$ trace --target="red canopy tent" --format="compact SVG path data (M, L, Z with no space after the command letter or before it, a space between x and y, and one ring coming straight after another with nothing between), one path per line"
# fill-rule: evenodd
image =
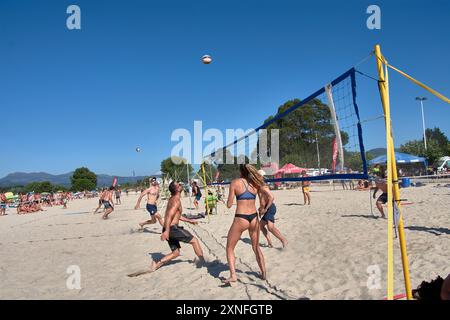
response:
M306 169L302 168L300 168L290 163L286 164L275 173L278 174L293 174L300 173L304 171L306 171Z

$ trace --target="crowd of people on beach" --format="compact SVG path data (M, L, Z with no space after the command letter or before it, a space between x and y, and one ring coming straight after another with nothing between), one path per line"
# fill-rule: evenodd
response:
M19 201L17 205L17 214L24 214L37 212L44 211L43 207L63 206L64 209L67 209L67 202L74 200L73 194L69 192L61 192L59 193L55 193L41 194L39 193L19 194Z
M45 211L44 208L47 207L62 206L63 209L67 209L67 204L71 201L78 199L91 198L96 196L96 192L78 192L61 191L57 192L35 192L21 193L11 198L6 197L6 193L0 193L0 216L7 215L6 210L8 207L16 210L17 214L25 214Z

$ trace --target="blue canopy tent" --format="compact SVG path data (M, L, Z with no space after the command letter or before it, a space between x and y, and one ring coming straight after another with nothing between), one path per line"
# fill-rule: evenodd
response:
M421 157L414 156L409 154L397 152L395 152L395 155L396 163L402 164L423 163L425 167L427 166L427 162L425 158ZM386 164L387 160L387 156L385 155L381 155L369 161L369 165L384 164Z

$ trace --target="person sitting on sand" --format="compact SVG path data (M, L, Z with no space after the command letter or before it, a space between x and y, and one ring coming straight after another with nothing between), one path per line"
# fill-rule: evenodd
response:
M304 205L308 204L309 206L310 204L311 198L310 193L310 189L311 181L307 181L305 180L303 181L302 182L302 191L304 198ZM303 170L301 174L302 177L308 177L308 176L305 170Z
M287 240L283 236L279 230L275 226L275 220L276 208L273 195L270 191L268 186L266 185L260 189L259 195L260 201L259 216L261 217L260 226L261 230L266 238L268 242L268 247L273 247L270 237L269 232L271 233L282 242L283 248L287 246ZM263 193L260 191L266 191Z
M439 276L435 279L429 282L423 281L417 288L412 291L413 297L418 300L450 300L450 273L445 280Z
M157 211L157 202L159 198L160 191L158 182L155 176L150 179L150 187L141 193L140 197L138 199L136 204L135 209L136 210L140 208L140 203L143 197L147 195L147 203L146 208L150 215L151 219L139 223L139 230L143 230L144 225L149 224L155 224L157 220L163 227L163 220L161 216Z
M240 164L240 173L241 177L233 180L230 185L227 206L229 208L232 208L235 196L237 204L235 216L232 224L228 232L227 238L226 251L230 272L229 278L222 281L226 284L231 284L237 282L237 277L235 267L235 259L234 250L244 231L248 230L252 245L261 274L261 279L266 280L266 271L264 257L259 244L259 239L260 229L256 205L256 197L262 193L267 192L261 188L265 185L263 178L251 164Z
M198 223L194 220L183 217L182 214L181 193L183 189L180 183L174 181L169 184L169 189L171 196L168 201L166 212L165 214L163 231L161 235L161 241L167 241L172 252L164 257L159 261L152 261L150 271L154 271L158 269L163 265L179 256L181 247L179 241L191 244L197 257L197 267L204 265L205 261L202 249L197 238L193 236L190 232L186 230L181 226L179 226L179 221L184 221L194 225Z
M108 217L108 215L114 211L113 194L115 188L112 185L107 191L103 193L101 199L105 209L106 209L105 213L103 214L102 219L106 220Z

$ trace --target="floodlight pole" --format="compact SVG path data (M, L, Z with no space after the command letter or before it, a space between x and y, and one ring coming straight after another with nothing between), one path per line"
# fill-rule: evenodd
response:
M425 125L424 114L423 101L427 100L427 98L425 97L416 97L416 100L420 101L421 107L422 117L423 131L423 135L425 151L427 151L427 147L426 132Z
M315 132L316 143L317 155L318 166L319 172L319 174L321 170L320 167L321 169L320 162L319 147L318 143L317 132Z

